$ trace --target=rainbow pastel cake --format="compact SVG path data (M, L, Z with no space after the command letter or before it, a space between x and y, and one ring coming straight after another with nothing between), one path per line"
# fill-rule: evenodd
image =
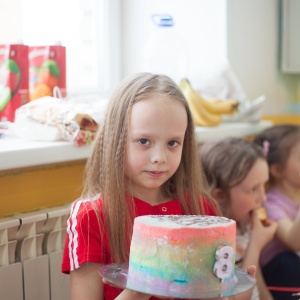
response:
M176 215L150 215L135 218L132 239L130 249L130 254L127 281L127 287L135 289L140 285L146 284L161 290L169 290L176 291L189 290L224 291L225 287L231 289L236 282L235 271L236 223L232 220L222 217L188 215L184 216ZM145 292L151 292L146 289Z

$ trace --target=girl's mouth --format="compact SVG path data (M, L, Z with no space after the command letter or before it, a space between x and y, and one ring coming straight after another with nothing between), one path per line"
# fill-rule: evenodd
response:
M165 172L163 171L147 171L148 175L152 176L150 177L158 178L162 176Z

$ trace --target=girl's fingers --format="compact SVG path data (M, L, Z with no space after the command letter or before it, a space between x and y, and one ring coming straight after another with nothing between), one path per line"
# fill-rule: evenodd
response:
M254 265L252 265L248 267L247 270L248 274L254 277L255 279L256 275L256 266Z

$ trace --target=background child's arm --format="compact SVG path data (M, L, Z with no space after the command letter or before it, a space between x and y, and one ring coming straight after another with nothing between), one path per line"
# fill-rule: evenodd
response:
M300 225L300 210L298 210L298 213L294 222L290 219L288 218L284 218L278 221L278 228L276 234L277 237L288 247L292 250L295 251L299 251L300 249L300 241L299 237Z
M273 300L272 294L271 293L267 288L266 284L261 271L260 267L258 267L257 270L257 282L260 298L260 299L265 300Z
M261 251L265 246L273 237L275 233L277 228L277 222L268 221L267 226L263 225L259 219L258 215L256 211L254 211L252 217L252 226L250 239L241 267L242 269L246 269L246 267L253 264L259 266L259 260ZM259 267L257 268L257 284L259 291L261 299L268 300L273 299L270 292L268 291L264 280Z
M250 240L241 266L242 269L246 269L250 265L254 265L258 266L259 264L260 252L266 245L269 241L271 241L275 234L277 227L277 223L272 221L268 220L268 223L262 223L259 219L257 212L253 210L252 219L252 224L250 236Z

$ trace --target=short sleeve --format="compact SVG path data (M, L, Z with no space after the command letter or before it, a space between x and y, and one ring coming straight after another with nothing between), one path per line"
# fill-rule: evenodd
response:
M295 203L280 192L277 189L273 188L274 189L270 189L267 193L267 200L264 204L265 207L267 212L268 217L272 220L277 221L279 220L287 217L293 219L295 215L295 211L296 205Z
M277 202L275 202L267 201L264 205L267 211L267 213L268 217L272 220L277 221L286 217L287 217L287 215L283 209L281 209Z
M107 263L110 259L108 252L107 238L103 230L103 226L99 219L100 212L96 212L96 209L100 210L98 203L94 201L82 201L82 200L73 203L67 225L67 233L64 248L62 267L62 272L67 273L77 268L82 264L86 262L103 263Z

